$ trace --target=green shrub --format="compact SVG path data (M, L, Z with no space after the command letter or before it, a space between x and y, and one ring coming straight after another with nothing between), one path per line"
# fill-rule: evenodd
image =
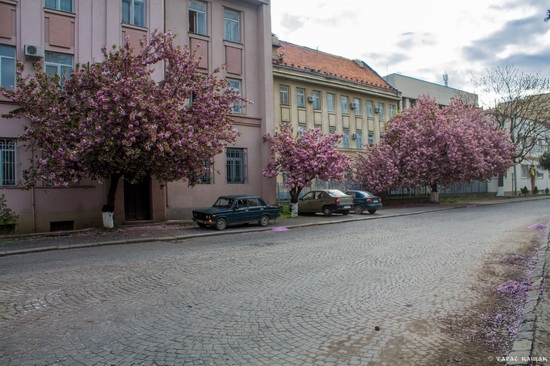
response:
M545 191L546 194L549 194L550 193L550 189L548 188L546 188Z
M527 195L529 193L529 189L525 186L526 187L521 188L521 192L523 195Z
M14 213L11 209L7 207L5 196L2 194L0 197L0 235L7 234L11 234L15 232L15 226L18 219L18 215Z
M533 194L538 194L539 192L539 190L537 186L534 186L533 190Z

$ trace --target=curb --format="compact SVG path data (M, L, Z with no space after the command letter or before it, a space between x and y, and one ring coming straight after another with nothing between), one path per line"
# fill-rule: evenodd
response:
M182 235L158 237L138 238L85 243L55 246L48 246L24 249L20 249L4 251L0 251L0 257L4 257L14 255L30 254L50 251L78 249L114 245L136 244L140 243L156 241L164 242L175 241L181 241L199 237L205 237L265 231L272 231L275 226L261 227L235 231L215 231ZM284 226L289 229L295 229L305 227L344 223L368 220L374 220L415 215L439 211L468 207L465 205L456 205L429 209L406 213L393 214L381 216L364 216L333 221L319 220L320 221ZM54 235L46 232L44 236ZM34 236L38 236L41 234L30 234ZM85 229L80 231L87 231L91 229ZM71 235L67 233L63 235Z
M535 338L535 331L537 319L536 312L538 306L543 296L544 286L544 276L549 267L546 261L546 257L550 244L550 234L547 228L545 231L546 240L541 240L537 253L537 261L534 270L530 277L533 287L527 294L522 314L522 318L518 333L513 344L512 349L506 359L508 360L505 366L522 366L533 365L531 360Z

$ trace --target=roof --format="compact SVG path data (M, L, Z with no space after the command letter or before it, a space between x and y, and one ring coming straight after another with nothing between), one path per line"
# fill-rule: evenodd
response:
M297 45L283 41L279 41L277 52L278 57L273 59L273 66L277 65L321 75L342 80L365 84L397 93L398 91L386 81L364 62L360 60L353 60L323 52L306 47Z

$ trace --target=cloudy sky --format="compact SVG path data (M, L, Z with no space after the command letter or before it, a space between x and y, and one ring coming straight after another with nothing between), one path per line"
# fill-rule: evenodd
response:
M388 0L384 1L362 0L272 0L272 31L282 40L352 59L358 58L364 61L382 76L392 73L398 73L443 85L443 73L449 74L449 86L467 91L478 92L470 81L484 70L494 66L511 65L527 73L538 73L544 76L550 76L550 24L543 21L550 6L550 1L536 0L467 0L457 1L435 0Z

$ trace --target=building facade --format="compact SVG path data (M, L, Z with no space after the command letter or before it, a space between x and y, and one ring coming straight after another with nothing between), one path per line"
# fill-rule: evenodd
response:
M200 68L206 74L221 66L225 66L222 74L232 87L254 103L246 108L235 108L234 113L235 126L241 133L234 146L228 146L225 152L215 157L210 165L210 172L200 184L190 188L186 182L159 182L152 176L135 185L122 181L118 186L115 219L116 224L140 220L159 221L190 218L193 207L210 206L218 195L244 193L259 194L274 202L274 183L262 177L261 168L266 165L270 149L262 143L262 135L275 129L273 123L270 0L213 1L177 0L124 0L102 1L70 0L0 0L0 84L7 88L14 87L16 61L24 63L26 72L32 69L31 64L36 61L41 62L47 72L67 75L78 64L102 59L101 47L121 44L128 36L133 47L139 47L139 40L149 35L156 29L175 32L178 43L188 46L202 56ZM5 195L8 206L19 215L16 232L40 232L101 226L101 207L105 204L109 182L87 180L66 189L45 184L28 189L23 188L23 171L28 167L33 151L26 151L20 139L27 121L21 120L0 118L0 140L2 172L0 179L0 193ZM0 115L17 107L4 98L0 103ZM162 80L163 70L158 68L153 75L156 80Z
M383 136L386 124L397 111L400 98L399 92L380 77L377 73L361 60L352 60L282 41L273 35L273 88L275 111L275 124L290 123L296 132L318 128L326 134L340 133L344 135L338 148L351 156L364 149L366 145L375 143Z

